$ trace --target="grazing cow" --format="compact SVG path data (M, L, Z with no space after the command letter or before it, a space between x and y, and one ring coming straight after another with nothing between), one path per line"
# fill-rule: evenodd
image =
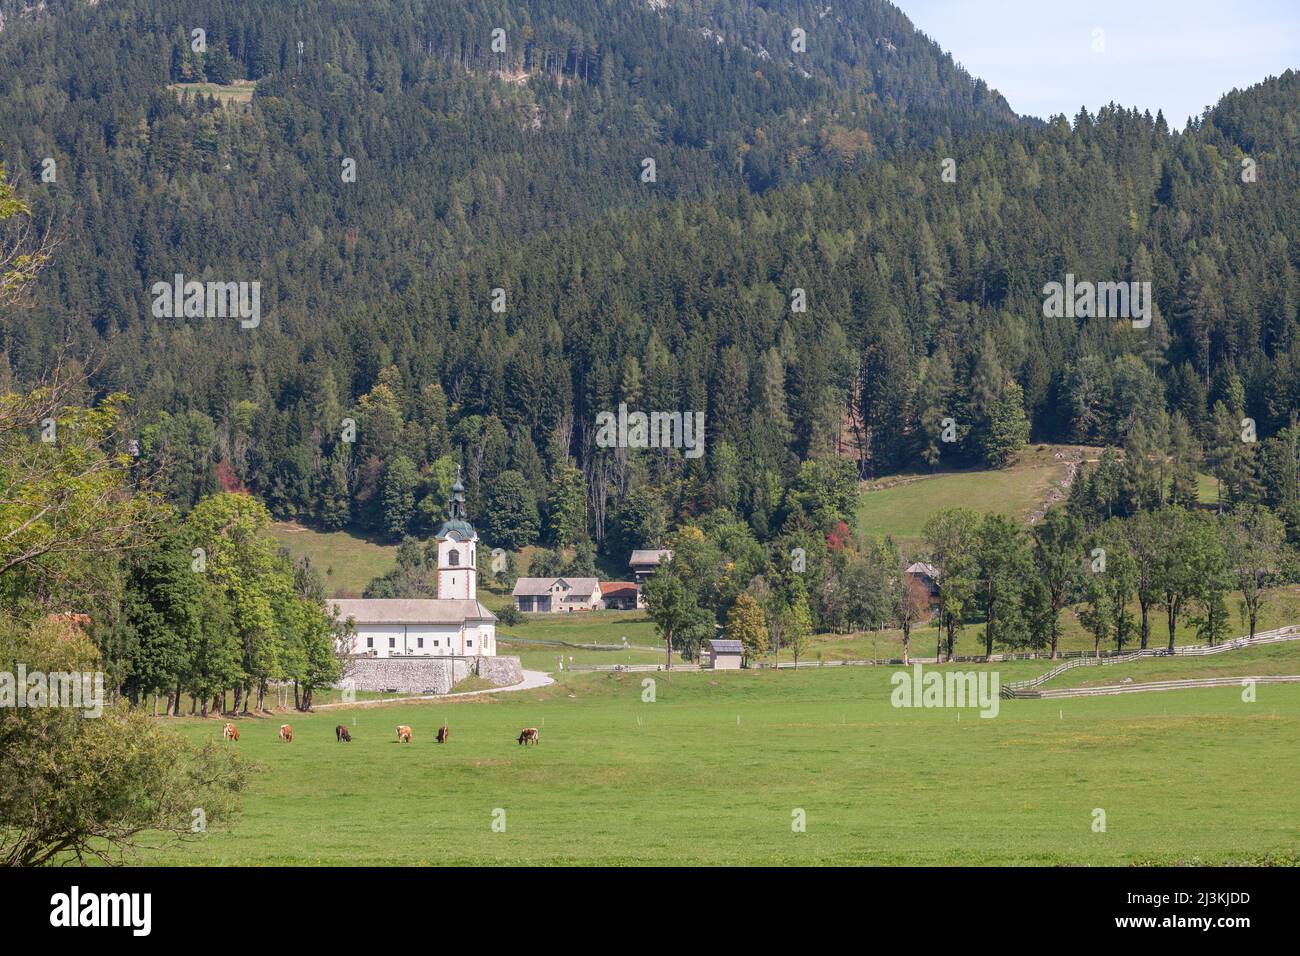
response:
M539 734L537 728L524 728L521 732L518 738L518 743L522 745L529 743L539 744Z
M412 739L412 732L410 727L405 725L397 726L397 735L399 742L410 743Z
M336 725L336 740L339 742L351 742L352 739L348 730L345 725Z
M448 726L444 725L438 730L437 737L437 742L440 744L445 743L449 737L450 732Z
M237 741L240 739L238 731L236 727L233 723L228 722L224 724L223 733L223 739Z
M279 737L287 743L291 743L293 738L293 732L291 727L288 723L280 726Z

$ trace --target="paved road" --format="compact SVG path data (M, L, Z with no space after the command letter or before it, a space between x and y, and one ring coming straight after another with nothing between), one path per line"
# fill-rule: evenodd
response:
M554 679L545 671L523 670L523 680L516 684L482 690L438 695L422 695L386 698L379 700L358 700L352 703L336 703L317 705L313 707L313 711L337 708L419 701L435 701L453 698L534 689L554 683Z

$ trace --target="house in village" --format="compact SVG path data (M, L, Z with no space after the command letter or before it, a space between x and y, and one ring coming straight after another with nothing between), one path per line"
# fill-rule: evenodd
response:
M518 579L512 593L519 611L527 613L590 611L602 608L601 590L598 578L559 577L539 578L523 577Z

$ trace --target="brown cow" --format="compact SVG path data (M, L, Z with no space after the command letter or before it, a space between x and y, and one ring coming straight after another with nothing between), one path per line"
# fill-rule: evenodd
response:
M539 734L537 728L526 728L521 731L517 742L522 745L529 743L539 744Z
M412 739L412 732L410 727L405 725L397 726L397 737L400 742L410 743Z
M293 732L291 727L288 723L280 726L279 737L287 743L291 743L293 738Z
M445 743L449 737L450 732L448 725L444 725L438 730L437 737L437 742L440 744Z
M337 742L351 742L352 739L348 730L345 725L336 725L336 738Z
M240 739L238 731L236 727L233 723L228 722L224 724L223 733L223 739L237 741Z

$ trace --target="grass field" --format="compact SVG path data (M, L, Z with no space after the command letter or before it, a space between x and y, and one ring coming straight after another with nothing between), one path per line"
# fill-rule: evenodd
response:
M255 89L255 82L246 80L238 80L229 85L224 85L204 82L196 83L172 83L168 88L178 93L187 93L192 96L199 94L206 96L212 96L225 105L250 103Z
M141 862L180 864L857 864L1096 864L1294 862L1300 859L1300 685L1260 686L1258 703L1246 704L1234 688L1064 701L1002 701L998 717L984 720L970 709L896 709L889 703L891 667L809 671L655 674L656 701L642 702L644 675L571 675L545 689L415 705L393 705L293 716L294 744L275 739L280 717L241 722L241 753L260 767L236 824L185 846L147 852ZM194 739L218 739L220 722L174 721ZM513 739L523 725L541 728L540 745L520 748ZM403 722L415 728L414 744L396 744L393 728ZM353 729L354 744L336 744L332 727L343 721ZM449 745L437 746L431 736L445 719L454 731ZM1092 832L1094 808L1106 811L1107 832ZM806 833L792 832L792 813L806 813ZM1020 677L1043 668L1031 661L1011 668ZM505 812L506 832L492 830L497 810Z
M1240 676L1300 675L1300 642L1288 642L1229 651L1216 655L1197 657L1146 658L1119 664L1075 668L1064 672L1042 686L1051 688L1107 686L1121 684L1128 677L1135 683L1156 681L1235 677Z
M602 611L589 613L525 615L523 624L498 628L498 653L519 656L525 669L555 670L558 656L563 655L566 664L630 664L663 663L666 656L662 650L663 642L644 611ZM615 645L619 649L595 648L584 645ZM673 661L682 662L681 656L675 653ZM621 649L625 638L629 648Z
M622 644L625 638L629 645L660 646L662 642L646 612L642 611L610 611L523 615L523 624L498 627L504 641L509 635L536 640L553 640L576 644Z
M1067 474L1067 465L1053 456L1061 449L1056 446L1030 446L1025 449L1018 463L1005 469L893 476L866 488L862 495L858 513L857 527L860 532L871 535L892 535L904 549L915 547L921 540L923 526L931 513L944 508L965 507L978 511L1006 514L1026 524L1032 513L1043 505L1049 493Z
M360 596L365 587L373 578L383 575L396 566L396 546L373 542L344 531L332 532L317 531L293 522L275 522L271 529L272 536L295 557L307 556L325 580L326 594L333 597Z

